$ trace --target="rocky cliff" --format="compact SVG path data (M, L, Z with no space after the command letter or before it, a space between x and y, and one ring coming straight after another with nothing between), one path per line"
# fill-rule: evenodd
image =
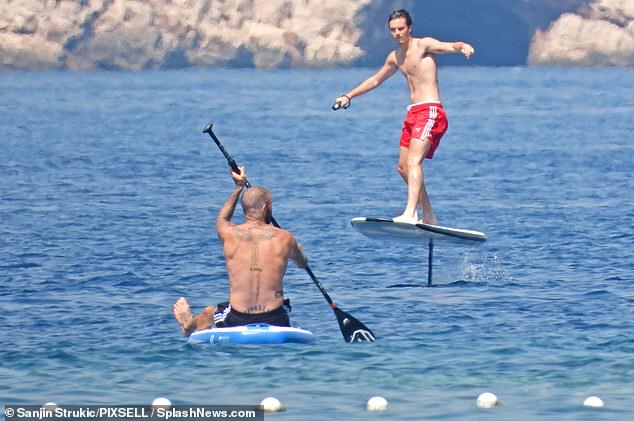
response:
M576 13L567 13L558 18L545 32L537 31L533 37L528 59L529 64L537 65L613 66L634 66L634 0L598 0L587 7L583 8Z
M633 0L596 0L588 7L590 0L463 0L437 3L406 0L0 0L0 69L124 69L129 70L186 67L254 67L259 68L379 65L393 46L386 29L386 17L394 8L407 7L413 14L415 36L429 35L446 40L467 40L475 45L477 53L472 63L484 65L514 65L531 64L632 65ZM596 40L603 35L609 36L609 46ZM459 57L448 58L459 64Z
M0 0L0 67L19 69L88 69L92 68L127 69L162 68L193 66L213 67L230 66L276 67L295 65L316 66L331 63L349 63L363 53L356 45L361 32L352 23L353 15L368 1L306 0L285 1L243 0Z

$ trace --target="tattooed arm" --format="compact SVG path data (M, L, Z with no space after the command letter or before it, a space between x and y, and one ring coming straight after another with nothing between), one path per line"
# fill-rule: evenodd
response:
M246 179L246 173L244 167L239 167L240 174L236 174L232 171L230 172L235 184L235 188L219 212L216 219L216 226L219 236L221 236L221 231L230 226L231 226L231 219L235 210L237 203L244 186Z
M306 268L308 265L308 259L304 253L303 247L297 243L296 239L291 236L291 251L289 257L297 266L299 268Z

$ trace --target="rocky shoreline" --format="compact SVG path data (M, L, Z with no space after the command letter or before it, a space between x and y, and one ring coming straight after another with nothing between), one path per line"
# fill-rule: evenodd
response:
M528 64L539 65L584 66L611 66L634 67L634 0L598 0L583 8L577 13L565 13L559 18L545 31L536 31L531 43L528 60Z
M472 64L496 65L634 66L634 3L630 0L532 0L515 4L501 0L482 0L477 14L453 9L447 5L423 7L414 1L361 0L0 0L0 70L78 70L101 69L131 70L194 67L313 68L378 64L392 46L385 27L385 16L395 7L406 7L414 13L415 29L420 28L442 39L475 39L477 47L484 54L477 54ZM505 22L510 29L505 43L499 41L499 25ZM455 28L446 28L449 21Z

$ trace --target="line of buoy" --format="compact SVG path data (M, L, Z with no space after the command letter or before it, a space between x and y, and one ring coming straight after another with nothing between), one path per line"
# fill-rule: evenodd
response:
M492 408L500 405L500 401L494 393L488 392L484 392L477 397L476 405L481 408ZM367 411L384 411L388 409L389 403L386 398L379 396L374 396L369 399L366 404ZM260 405L265 412L281 412L286 410L279 400L274 397L267 397L261 401ZM587 407L596 408L603 408L604 402L597 396L590 396L584 400L583 405ZM151 403L154 408L160 407L167 408L172 406L171 400L163 397L158 397ZM41 408L52 412L59 406L53 402L47 402Z

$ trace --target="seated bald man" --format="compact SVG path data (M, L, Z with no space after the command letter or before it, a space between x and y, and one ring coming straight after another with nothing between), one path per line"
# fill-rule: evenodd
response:
M197 316L193 315L189 304L184 297L179 298L173 306L174 315L184 334L188 336L194 331L208 328L212 326L222 327L239 326L255 323L264 323L280 326L291 326L286 307L290 307L288 300L284 300L283 279L290 258L299 268L307 267L308 262L302 248L289 231L271 225L272 205L272 196L270 191L261 187L252 187L243 192L246 180L246 173L244 167L240 167L240 174L230 173L236 187L218 214L216 220L216 227L219 238L222 242L229 279L229 301L214 307L208 306ZM240 225L230 222L240 197L245 219Z

